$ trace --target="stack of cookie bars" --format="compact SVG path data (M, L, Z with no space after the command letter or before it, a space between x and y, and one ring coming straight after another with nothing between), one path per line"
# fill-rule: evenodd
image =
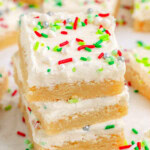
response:
M103 12L99 13L95 10L82 13L50 13L45 14L37 13L31 13L22 17L21 24L19 46L19 50L13 58L14 66L14 76L20 92L20 107L25 117L26 123L28 127L29 133L34 144L34 149L37 150L112 150L117 150L119 146L124 145L124 130L122 122L120 119L127 114L128 108L128 92L124 84L125 64L124 59L117 43L114 32L115 28L115 19L109 13Z

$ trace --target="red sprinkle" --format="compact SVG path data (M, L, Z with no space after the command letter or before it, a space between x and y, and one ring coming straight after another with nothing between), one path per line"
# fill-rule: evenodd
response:
M4 28L8 28L8 25L4 24L0 24L0 27Z
M79 51L85 48L86 47L91 48L95 48L95 45L83 45L78 47L78 51Z
M100 24L99 29L103 28L103 25L101 25Z
M84 40L77 38L76 37L76 41L79 42L84 42Z
M73 29L76 30L77 29L78 21L78 17L76 17L74 22Z
M28 107L28 110L31 112L32 111L30 107Z
M141 150L141 142L137 142L137 147L138 145L139 150Z
M61 31L61 34L67 35L69 33L66 31Z
M101 59L104 55L103 51L98 57L98 59Z
M37 19L41 17L37 16L35 17L33 17Z
M18 131L17 130L17 134L20 136L25 137L27 135L25 133Z
M5 18L0 18L0 21L3 21L4 19Z
M87 26L88 23L88 19L85 19L84 22Z
M109 34L107 35L111 36L110 32L107 30L105 30L106 34Z
M133 145L127 145L119 147L120 150L127 149L131 147Z
M39 33L40 32L35 31L33 32L39 37L43 36Z
M70 43L68 42L70 41L66 41L64 42L59 44L60 47L62 47Z
M119 49L118 52L117 52L119 56L122 56L122 53Z
M64 64L70 62L74 61L73 60L72 58L68 58L63 60L58 61L58 63L59 65Z
M12 94L12 96L15 96L16 95L18 91L16 89Z
M128 85L129 86L131 86L131 82L129 80Z
M63 24L66 25L66 20L65 21L64 19Z
M111 14L107 13L105 14L101 13L98 15L101 17L107 17Z
M25 119L26 118L22 117L22 122L25 123Z

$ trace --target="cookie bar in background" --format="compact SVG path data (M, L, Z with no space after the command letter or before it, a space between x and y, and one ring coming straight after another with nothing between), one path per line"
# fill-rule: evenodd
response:
M73 13L84 12L88 10L88 12L97 11L106 11L110 13L116 17L118 13L118 10L120 6L120 0L45 0L42 7L43 11L47 13L48 12L50 11L55 12L61 12L63 11Z
M45 1L43 0L17 0L15 1L26 3L31 5L35 5L39 6Z
M150 32L150 14L149 16L150 12L150 1L148 0L134 0L134 10L133 14L134 22L134 28L136 31L149 32Z
M138 47L134 49L129 51L125 51L124 54L126 59L126 63L127 69L125 76L126 79L131 85L133 87L141 93L141 94L149 99L150 99L150 46L145 45L143 42L139 41L138 42Z

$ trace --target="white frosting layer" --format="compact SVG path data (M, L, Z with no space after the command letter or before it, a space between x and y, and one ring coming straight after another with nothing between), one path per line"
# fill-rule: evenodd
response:
M92 99L83 100L79 99L80 100L76 103L71 103L63 101L53 102L33 102L32 105L37 108L36 110L44 120L48 123L54 122L63 119L68 119L68 117L73 115L74 118L79 116L77 115L80 114L89 113L93 111L98 111L104 107L107 106L112 106L117 104L122 100L127 100L128 102L129 97L127 87L126 87L122 93L118 95L109 97L98 98Z
M150 0L144 0L146 1L138 0L133 0L135 1L134 4L135 2L134 6L134 10L133 17L138 20L142 21L146 20L150 20L150 14L149 16L150 12Z
M37 119L33 113L33 112L30 113L26 108L28 115L29 121L32 131L33 141L38 144L45 148L53 150L57 149L54 147L57 146L63 146L65 143L70 142L87 141L96 141L96 140L99 136L101 137L105 137L110 138L111 136L109 135L113 134L117 134L120 135L120 131L124 130L123 129L123 125L121 121L119 120L115 120L103 123L92 125L90 127L89 131L85 131L81 128L82 129L73 130L65 132L52 136L47 135L42 129L36 130L35 129L35 122L37 122ZM114 124L115 126L115 128L107 130L105 130L105 128L107 125L111 125ZM28 107L25 103L27 102L23 101L27 108Z
M107 80L115 80L119 81L124 79L125 67L125 62L118 60L118 56L113 57L115 62L113 65L109 65L104 58L98 60L98 56L103 52L106 53L110 56L112 56L112 50L117 49L118 51L118 45L114 34L115 26L115 21L112 16L104 17L95 17L95 13L92 13L92 21L87 26L83 27L79 26L76 30L67 30L63 24L64 23L55 23L61 26L61 29L53 32L54 26L51 25L56 21L62 22L68 18L70 18L74 21L77 15L82 21L87 18L87 14L74 14L70 15L66 13L57 13L52 16L45 14L36 13L32 13L23 17L22 22L20 38L21 45L24 51L24 59L27 65L28 78L27 81L29 87L35 86L40 87L52 87L58 84L65 83L83 82L82 81L88 82L93 81L97 82ZM86 45L92 45L97 42L102 35L106 35L105 32L101 34L96 34L97 31L100 25L103 25L111 34L108 41L104 41L99 45L102 45L102 48L92 48L92 52L88 52L83 49L79 51L77 50L80 45L76 42L76 38L80 38L84 41ZM57 52L52 49L61 43L66 41L70 42L66 46L62 47L62 52ZM58 62L68 58L72 58L72 62L64 64L59 65ZM39 37L34 33L33 28L39 33L44 33L49 37L47 38ZM36 23L45 24L45 20L50 27L39 29L39 24L38 27ZM83 61L79 59L82 57L86 57L90 61ZM60 33L61 31L66 31L68 32L67 36ZM101 68L104 71L96 71ZM48 68L52 71L47 72ZM67 26L71 26L71 24L67 24ZM71 70L75 67L75 71ZM46 47L49 46L50 50ZM104 31L103 29L99 29Z
M136 71L140 76L141 78L144 82L146 84L149 86L150 84L150 54L150 50L147 50L141 47L134 49L130 51L125 51L124 54L126 58L126 65L132 67L132 69ZM148 66L146 66L141 62L142 63L136 62L138 61L143 59L144 58L148 59L148 63L146 64L149 64ZM135 60L137 59L137 61ZM142 81L141 82L142 84Z
M85 11L86 12L88 8L91 8L97 11L107 11L113 14L114 14L115 10L118 0L97 0L97 2L94 0L63 0L59 1L53 0L45 0L43 4L43 11L46 12L50 11L57 12L61 11L61 12L65 11L73 13L77 12L81 12Z

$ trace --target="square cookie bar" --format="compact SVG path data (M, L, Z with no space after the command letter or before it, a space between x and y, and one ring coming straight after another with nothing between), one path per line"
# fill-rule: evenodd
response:
M134 11L133 15L134 21L134 28L136 31L149 32L150 32L150 14L149 16L150 12L150 1L148 0L134 0Z
M126 80L132 83L130 84L141 93L141 94L149 99L150 99L150 51L143 47L138 47L133 50L129 51L125 51L126 62L127 70L125 76Z
M21 109L25 118L29 133L30 136L34 145L34 149L37 150L50 150L48 149L55 150L83 150L100 150L98 149L105 150L114 150L118 149L119 146L123 145L125 140L124 135L124 130L122 122L119 120L115 120L103 123L92 125L90 126L88 125L82 128L78 129L72 130L55 135L51 136L46 133L40 126L38 130L34 129L37 127L34 122L37 122L37 118L35 117L34 112L30 113L24 104L22 104L22 108Z
M19 41L19 48L20 66L23 78L23 85L25 96L28 101L50 101L67 100L74 96L80 97L82 99L86 99L107 96L112 96L123 92L124 86L125 62L116 40L114 32L115 28L115 19L108 13L96 13L92 12L92 17L88 18L88 14L86 13L73 14L61 13L49 14L31 13L22 17L22 22Z
M81 12L86 12L88 9L88 12L97 11L107 11L112 14L112 15L117 16L118 10L120 6L120 0L87 0L69 0L45 0L43 4L43 12L47 13L48 12L50 11L55 12L68 12L72 13Z

